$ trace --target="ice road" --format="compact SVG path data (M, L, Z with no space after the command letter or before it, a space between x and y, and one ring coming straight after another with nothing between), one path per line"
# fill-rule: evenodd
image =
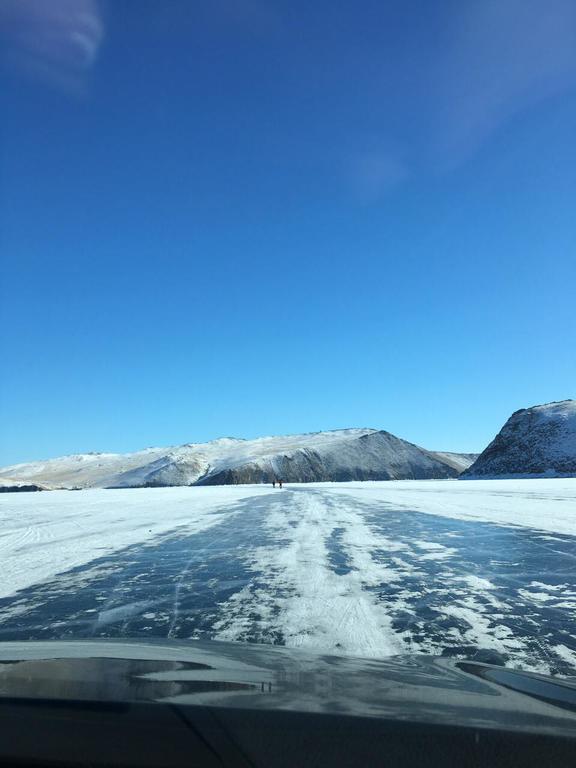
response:
M420 653L473 658L553 674L576 675L576 479L550 480L417 481L300 485L277 489L261 486L234 486L3 494L0 498L0 640L58 639L90 637L199 638L282 644L337 653L367 656Z

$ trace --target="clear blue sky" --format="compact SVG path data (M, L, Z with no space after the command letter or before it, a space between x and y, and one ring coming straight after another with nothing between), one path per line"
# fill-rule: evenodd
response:
M121 451L230 436L246 437L357 426L381 427L430 449L480 451L515 409L574 395L576 368L576 6L568 0L489 0L485 2L349 0L339 2L120 0L53 0L44 16L33 3L25 1L0 18L5 55L0 84L0 211L2 359L0 464L92 450Z

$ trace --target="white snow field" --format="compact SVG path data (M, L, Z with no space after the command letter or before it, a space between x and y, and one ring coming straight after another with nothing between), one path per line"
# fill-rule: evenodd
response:
M109 490L57 491L41 493L14 493L0 496L0 593L2 597L102 556L135 544L143 543L160 534L184 530L188 533L197 532L214 525L233 513L235 503L243 499L271 493L267 486L220 486L208 488L180 488Z
M273 643L362 656L420 653L477 658L547 673L576 675L576 479L546 480L420 481L293 485L280 490L265 486L236 486L67 491L0 495L0 640L50 639L79 637L198 638Z
M334 484L331 490L373 503L381 502L397 508L464 520L479 520L501 524L528 527L576 536L576 478L555 479L524 479L480 480L452 480L381 482L362 482Z

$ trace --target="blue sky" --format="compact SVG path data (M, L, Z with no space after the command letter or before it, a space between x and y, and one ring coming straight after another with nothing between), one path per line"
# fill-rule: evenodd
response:
M574 395L576 311L576 7L567 0L488 0L484 3L412 0L296 3L253 0L190 2L55 0L49 5L10 0L0 16L5 57L1 72L0 179L1 316L3 343L0 464L91 450L120 451L231 436L245 437L356 426L378 426L431 449L480 451L515 409Z

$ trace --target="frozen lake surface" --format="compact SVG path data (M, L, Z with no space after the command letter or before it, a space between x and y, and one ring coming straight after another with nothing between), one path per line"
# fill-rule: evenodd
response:
M296 485L279 490L261 486L240 486L4 494L0 498L0 640L81 638L86 637L203 638L283 644L338 653L368 656L415 653L470 657L546 673L576 675L576 479L550 480L421 481Z

